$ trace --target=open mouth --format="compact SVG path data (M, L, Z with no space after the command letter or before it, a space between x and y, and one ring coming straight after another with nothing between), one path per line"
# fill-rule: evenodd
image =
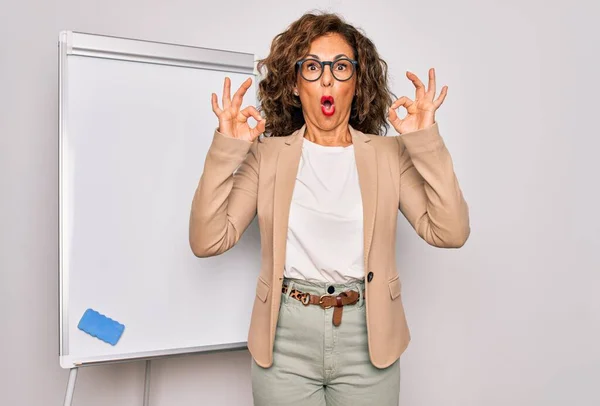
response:
M324 115L329 116L333 115L335 113L335 109L334 100L332 96L322 96L321 99L321 105L322 111Z

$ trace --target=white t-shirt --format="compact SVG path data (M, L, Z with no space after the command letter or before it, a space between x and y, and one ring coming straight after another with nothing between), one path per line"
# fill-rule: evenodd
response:
M324 146L310 141L304 137L300 162L290 209L284 276L292 278L335 283L341 283L364 278L363 208L353 146Z

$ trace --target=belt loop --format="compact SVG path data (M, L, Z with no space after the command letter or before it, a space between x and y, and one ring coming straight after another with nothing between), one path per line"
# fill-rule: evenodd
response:
M285 302L287 303L291 294L291 292L294 286L294 281L292 280L288 280L287 289L287 291L285 295Z
M359 296L358 307L360 307L363 305L364 301L364 285L360 283L359 283L357 287L359 292Z

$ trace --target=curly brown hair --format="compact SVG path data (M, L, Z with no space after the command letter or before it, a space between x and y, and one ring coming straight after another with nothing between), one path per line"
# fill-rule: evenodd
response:
M313 40L326 34L337 33L344 37L353 50L357 61L357 93L353 100L349 124L354 128L365 133L378 135L386 134L389 126L386 120L389 107L395 97L388 85L388 65L379 55L375 45L357 28L345 22L343 18L334 13L314 12L305 14L273 39L269 55L265 58L258 61L257 70L262 74L265 67L267 71L266 76L259 82L257 95L261 110L266 120L266 133L272 136L285 136L302 127L305 122L299 100L293 96L293 89L296 83L296 62L308 53Z

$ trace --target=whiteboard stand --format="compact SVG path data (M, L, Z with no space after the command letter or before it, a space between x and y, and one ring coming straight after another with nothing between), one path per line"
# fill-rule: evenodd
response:
M75 367L70 370L68 383L66 392L65 397L64 406L71 406L75 387L76 379L77 379L78 367Z
M145 367L145 376L144 391L144 395L143 406L149 406L150 384L151 364L151 360L146 360Z
M204 161L217 124L210 102L211 91L220 94L226 76L231 79L232 93L249 77L254 81L244 98L244 104L257 106L254 54L66 31L59 34L59 255L59 356L61 368L70 370L64 405L71 406L79 368L112 362L145 361L144 405L148 406L150 395L151 360L159 357L247 349L247 336L260 266L260 236L257 220L253 222L235 247L225 254L209 258L196 258L189 247L188 226L190 205L204 166ZM86 308L91 308L125 325L125 330L116 345L109 345L77 329L78 323ZM237 292L215 312L213 304L226 292L233 289Z
M64 406L72 406L72 401L79 367L75 367L70 369L69 378L64 402ZM149 406L150 387L151 365L151 360L145 360L145 374L144 389L143 406Z

